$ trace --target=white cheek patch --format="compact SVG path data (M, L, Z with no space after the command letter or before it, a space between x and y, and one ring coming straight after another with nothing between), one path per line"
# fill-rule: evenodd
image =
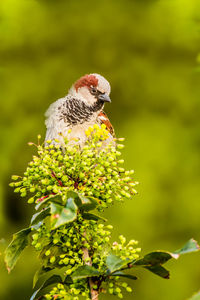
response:
M78 89L78 93L76 94L81 95L82 98L85 103L89 105L93 105L96 101L96 98L92 95L91 94L87 87L82 87Z

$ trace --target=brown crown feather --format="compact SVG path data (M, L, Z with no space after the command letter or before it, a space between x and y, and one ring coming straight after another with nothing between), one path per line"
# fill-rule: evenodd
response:
M89 88L91 86L97 87L98 83L98 79L93 75L86 75L82 77L77 81L76 82L74 85L74 86L76 90L77 92L78 90L78 89L85 86Z

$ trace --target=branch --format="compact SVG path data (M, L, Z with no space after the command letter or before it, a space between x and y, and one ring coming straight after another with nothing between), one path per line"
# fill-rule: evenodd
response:
M91 300L98 300L98 296L99 294L97 290L95 289L93 289L94 283L92 279L93 278L89 278L88 280L91 296ZM89 257L89 252L87 248L83 248L82 251L83 249L83 261L84 261L86 265L92 266L92 263L90 255ZM84 234L86 237L86 232Z

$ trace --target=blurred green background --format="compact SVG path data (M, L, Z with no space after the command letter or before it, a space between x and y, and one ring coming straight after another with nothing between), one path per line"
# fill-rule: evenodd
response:
M139 240L143 253L157 249L175 250L192 237L200 241L200 96L198 64L198 53L200 49L200 0L157 0L104 0L98 1L64 0L0 0L0 85L1 96L0 107L0 169L0 247L2 252L11 239L11 234L28 225L33 208L15 194L8 186L12 174L22 174L33 154L33 148L27 147L27 142L36 140L37 133L45 134L44 113L50 103L65 95L73 82L84 74L93 72L102 74L110 81L112 88L112 104L105 107L118 136L127 138L124 153L127 167L135 170L135 178L141 183L138 187L139 194L124 204L117 204L105 212L110 222L115 226L114 238L121 234ZM126 295L125 299L150 300L185 300L200 288L200 253L183 256L176 262L170 262L167 267L171 269L171 280L164 280L146 271L137 273L141 279L133 284L134 295ZM13 300L28 300L32 292L32 277L38 265L36 254L29 248L24 253L13 272L8 275L3 264L3 254L0 258L0 299ZM113 298L105 295L102 299Z

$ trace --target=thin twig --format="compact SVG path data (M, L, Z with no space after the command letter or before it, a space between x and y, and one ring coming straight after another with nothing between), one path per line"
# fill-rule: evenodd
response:
M93 300L98 300L98 294L99 296L98 292L96 296L91 299Z
M99 295L97 290L93 289L94 282L93 282L92 278L89 278L88 280L91 296L91 300L98 300L98 295ZM89 252L87 248L83 248L82 251L83 249L83 261L84 261L86 265L92 266L91 256L90 258L89 253ZM86 236L86 232L85 231L84 236ZM89 257L89 261L88 259Z

